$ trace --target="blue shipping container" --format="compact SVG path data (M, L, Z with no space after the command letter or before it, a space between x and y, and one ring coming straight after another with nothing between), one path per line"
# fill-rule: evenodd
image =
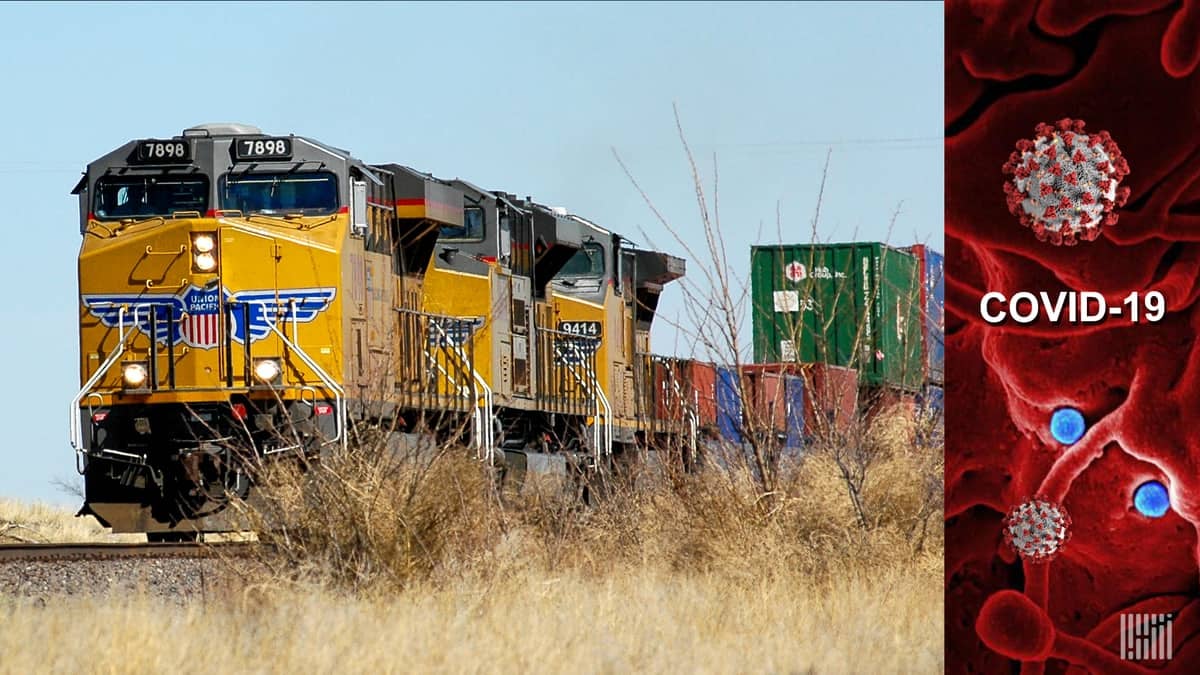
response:
M926 315L925 337L927 348L927 366L930 380L937 382L944 382L944 310L945 294L944 271L944 255L926 247L925 262L925 275Z
M920 446L930 447L944 444L944 390L942 386L927 384L918 396L916 402L920 423L917 441Z
M804 413L803 380L795 376L788 376L786 380L787 418L787 436L785 446L791 448L800 448L803 444L804 422Z
M717 424L721 437L730 442L736 444L742 444L742 403L738 390L738 375L736 369L718 366L716 370L717 377L716 388Z
M944 414L944 389L940 386L930 384L925 386L922 392L917 398L918 407L922 410L940 416Z

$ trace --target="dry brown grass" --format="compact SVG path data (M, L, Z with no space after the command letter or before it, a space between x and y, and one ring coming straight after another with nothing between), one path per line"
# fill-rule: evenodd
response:
M303 583L315 580L329 587L361 593L388 593L422 581L451 584L466 577L512 576L514 570L571 570L597 577L622 569L722 575L730 579L770 577L798 571L814 579L916 563L928 545L940 551L940 527L933 527L933 540L914 537L936 523L934 486L940 486L940 451L914 451L908 432L894 423L880 423L865 436L873 457L861 495L868 521L859 521L833 451L816 449L797 465L781 469L777 490L763 494L747 466L711 467L695 475L646 474L608 484L607 496L590 508L551 490L495 491L485 468L462 451L442 451L432 456L396 456L367 446L313 467L305 474L276 476L264 504L245 512L258 531L272 530L273 557L264 560L275 572L272 582Z
M496 493L486 468L457 451L399 457L366 447L295 475L280 475L264 506L245 512L251 518L287 524L267 537L277 546L252 573L243 572L234 595L214 595L186 608L147 598L51 601L44 607L0 597L0 671L162 672L231 669L240 672L906 672L940 672L942 665L942 532L926 486L941 478L939 452L913 449L907 429L891 421L867 432L874 460L861 494L870 523L862 525L831 450L814 450L804 461L781 472L778 491L762 495L748 468L712 468L695 475L646 475L611 486L607 498L588 508L551 490Z
M112 535L92 517L77 518L74 511L63 507L41 503L26 503L0 497L0 543L50 543L144 541L145 537L141 535Z
M386 598L352 598L324 592L183 608L142 599L113 602L70 600L42 608L0 601L0 672L229 672L252 673L301 672L454 672L615 673L620 672L933 673L942 671L942 600L938 572L892 567L868 577L854 574L830 583L816 583L800 574L732 585L722 576L620 570L597 578L574 571L517 574L488 584L468 581L447 587L422 584Z
M113 534L93 517L76 517L76 509L38 502L32 503L0 498L0 544L33 543L101 543L146 542L146 535L138 533L125 533ZM207 540L211 542L232 541L253 541L256 536L252 533L209 534Z

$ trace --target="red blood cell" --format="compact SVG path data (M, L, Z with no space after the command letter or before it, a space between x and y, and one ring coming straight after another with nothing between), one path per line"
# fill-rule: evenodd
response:
M1054 643L1055 629L1048 615L1025 595L1016 591L1002 590L987 598L976 621L976 631L985 645L999 653L1013 659L1025 661L1042 661L1050 655Z

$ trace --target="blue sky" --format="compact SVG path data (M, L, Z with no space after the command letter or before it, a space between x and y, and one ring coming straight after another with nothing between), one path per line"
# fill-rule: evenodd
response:
M8 384L0 392L9 423L0 446L0 496L75 504L51 480L75 478L67 431L67 405L78 385L76 257L79 246L76 200L68 194L86 163L133 138L174 136L187 126L210 121L243 121L273 133L306 135L349 150L368 162L393 162L558 204L646 245L651 241L678 255L682 249L657 221L612 156L614 147L663 215L689 242L698 236L699 210L671 108L675 104L710 188L714 152L719 166L719 205L728 254L739 275L746 275L751 244L775 242L778 203L784 241L806 241L827 147L833 148L818 237L824 240L885 240L896 203L904 202L890 241L900 246L922 241L942 247L942 4L914 4L453 4L0 4L5 39L0 44L0 200L6 245L0 247L6 299L0 312ZM683 294L672 288L663 297L660 314L683 319ZM674 351L675 330L662 321L653 334L659 351Z

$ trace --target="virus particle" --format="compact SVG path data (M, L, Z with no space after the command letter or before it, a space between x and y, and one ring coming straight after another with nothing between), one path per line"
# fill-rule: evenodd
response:
M1090 241L1097 238L1103 225L1115 225L1117 218L1115 208L1124 205L1130 192L1128 187L1118 187L1130 171L1116 143L1105 130L1095 134L1085 133L1083 120L1062 119L1054 125L1040 124L1036 127L1036 139L1020 139L1003 170L1008 179L1004 184L1009 210L1041 240L1057 245L1075 245L1079 240Z
M1157 481L1149 481L1142 484L1135 490L1134 499L1135 508L1143 515L1152 518L1159 518L1166 514L1170 507L1170 499L1167 490L1163 484Z
M1021 503L1010 510L1003 521L1005 542L1024 560L1034 562L1047 562L1058 553L1069 538L1070 517L1061 506L1049 501L1035 498Z
M1055 410L1051 415L1050 428L1051 434L1056 441L1065 445L1072 445L1082 438L1086 430L1086 423L1082 414L1077 409L1066 407Z

